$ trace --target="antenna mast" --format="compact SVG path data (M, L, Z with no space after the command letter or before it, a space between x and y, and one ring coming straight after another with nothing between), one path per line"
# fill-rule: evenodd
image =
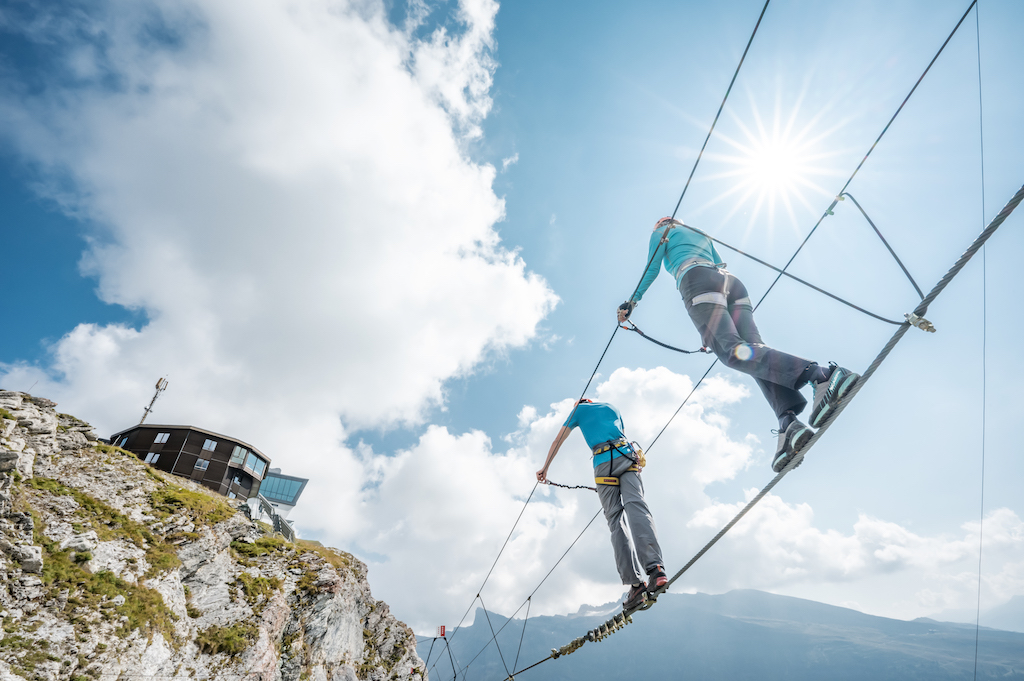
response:
M156 390L151 401L147 407L145 407L143 416L139 423L142 424L146 419L151 411L155 402L160 395L168 386L168 381L164 378L159 378L155 386Z

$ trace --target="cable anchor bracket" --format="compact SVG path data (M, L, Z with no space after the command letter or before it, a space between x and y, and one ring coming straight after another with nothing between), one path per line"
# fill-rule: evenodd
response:
M907 322L916 327L924 331L931 333L935 333L936 329L932 323L923 317L913 313L907 313L904 315Z
M833 209L836 207L837 203L841 201L845 201L845 197L843 195L839 195L834 199L832 203L826 211L826 215L830 215L830 216L834 215Z

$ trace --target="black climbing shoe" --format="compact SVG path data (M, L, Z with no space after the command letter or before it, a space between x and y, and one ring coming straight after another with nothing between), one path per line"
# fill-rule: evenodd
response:
M813 435L813 431L805 424L795 418L784 431L772 431L778 433L778 443L772 466L773 471L778 473L801 451Z
M819 428L827 422L834 414L837 406L849 393L859 379L860 375L832 364L832 372L828 379L815 385L813 402L809 420L812 428Z
M633 609L645 603L647 599L647 592L645 583L640 583L640 584L632 586L631 589L622 605L623 605L623 610L626 611Z

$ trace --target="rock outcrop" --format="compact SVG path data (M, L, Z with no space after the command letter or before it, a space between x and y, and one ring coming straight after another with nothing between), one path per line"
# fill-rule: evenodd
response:
M0 593L0 679L86 679L152 678L347 681L423 681L425 667L416 654L414 633L391 615L386 604L371 597L364 564L346 553L301 540L293 544L271 535L224 498L186 480L156 472L128 452L99 442L86 422L55 411L53 402L18 392L0 391L0 571L5 581Z

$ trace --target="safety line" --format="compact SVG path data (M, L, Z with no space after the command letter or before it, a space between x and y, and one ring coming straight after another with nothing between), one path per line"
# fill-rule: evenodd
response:
M977 677L980 636L980 613L982 582L983 537L985 500L985 469L987 414L987 260L985 247L982 251L982 374L981 449L981 465L979 531L979 549L975 652L974 661L974 681ZM985 217L985 175L983 121L983 98L980 29L980 3L975 8L979 98L979 131L980 153L981 203L982 223Z
M707 135L685 185L674 210L673 209L672 217L674 218L679 208L698 165L702 157L703 152L706 147L715 127L731 91L732 88L738 76L738 74L748 52L758 28L769 4L771 0L766 0L765 4L760 14L739 62L735 70L722 102ZM580 399L582 399L586 394L586 392L593 381L602 363L605 356L619 329L619 325L617 323L596 365L581 394ZM634 296L647 273L654 260L654 258L657 253L657 249L655 249L655 253L651 256L643 274L638 281L633 293ZM468 608L467 611L453 633L453 639L455 634L468 614L469 610ZM573 408L573 412L570 415L570 419L578 406L580 400L577 400ZM585 531L593 521L593 518L583 530ZM472 601L469 607L471 610L473 602ZM629 299L630 301L632 298L632 294ZM558 561L561 562L561 557ZM667 229L666 231L666 237L667 235ZM547 576L545 578L546 581Z
M668 581L666 585L654 592L655 597L661 594L684 573L717 542L759 501L786 475L801 464L811 448L824 434L855 397L911 327L910 322L905 322L893 335L850 391L849 395L838 404L832 416L813 435L800 453L796 456L710 541ZM1024 199L1024 184L992 221L973 242L916 308L914 313L919 316L926 314L928 307L1014 210ZM517 673L517 675L546 661L574 651L586 643L588 638L579 638L560 649L556 649L547 657ZM624 615L631 615L635 610L625 611Z
M451 638L454 639L466 617L467 617L475 601L480 597L480 593L487 582L515 530L536 490L539 483L535 483L514 524L505 540L483 582L477 590L477 595L471 602L459 623L452 632Z
M554 565L524 602L497 632L499 634L511 622L513 617L525 606L530 602L532 598L569 552L571 550L602 511L603 510L599 509ZM461 671L465 672L475 661L490 645L491 641L487 642ZM496 638L491 639L496 643Z
M477 598L481 600L481 605L484 611L485 617L492 633L492 639L499 654L499 656L507 674L511 675L504 660L503 655L500 649L493 626L490 620L488 611L484 602L480 594L477 594Z
M532 597L527 599L527 612L524 621L520 640L515 661L513 665L513 676L516 672L516 671L523 641L525 636L525 630L529 617L530 605Z
M922 81L978 0L972 0L970 5L930 62L910 91L869 149L841 190L836 196L829 208L825 211L783 268L786 271L826 217L833 214L833 210L839 201L839 197L846 191L852 181L896 118ZM781 272L768 288L754 308L756 310L781 278Z
M431 644L430 648L428 651L428 655L424 662L424 669L426 669L430 659L432 652L432 650L436 642L437 638L438 637L434 637Z
M453 670L453 681L458 678L458 674L456 671L456 666L454 661L454 657L449 644L447 637L445 637L445 646L447 651L448 651Z
M764 301L784 274L790 276L786 271L820 225L826 216L831 215L840 198L891 125L953 36L977 1L972 0L971 4L951 32L910 91L869 149L828 209L822 215L771 284L767 289L753 308L756 311ZM717 358L696 384L680 406L648 447L647 452L671 423L688 400L717 363ZM709 236L715 241L733 250L737 249Z
M888 250L916 290L920 298L924 298L924 294L903 263L889 244L875 224L868 215L861 205L851 193L844 192L839 195L849 197L876 233ZM983 217L983 225L984 223L984 215Z
M670 217L675 218L687 190L705 149L722 112L740 70L768 6L770 0L766 0L753 30L733 75L721 104L715 116L706 138L704 142L675 207Z
M786 276L822 294L878 320L897 326L904 322L891 320L871 312L790 273L748 253L719 239L706 234L700 230L680 222L683 227L700 234L721 245L762 265L779 273L779 277Z
M620 325L621 328L635 332L645 339L667 349L686 354L702 354L711 353L712 351L703 347L696 350L687 350L675 347L662 342L646 334L637 326L632 321L627 319L626 321L630 326L628 327Z

